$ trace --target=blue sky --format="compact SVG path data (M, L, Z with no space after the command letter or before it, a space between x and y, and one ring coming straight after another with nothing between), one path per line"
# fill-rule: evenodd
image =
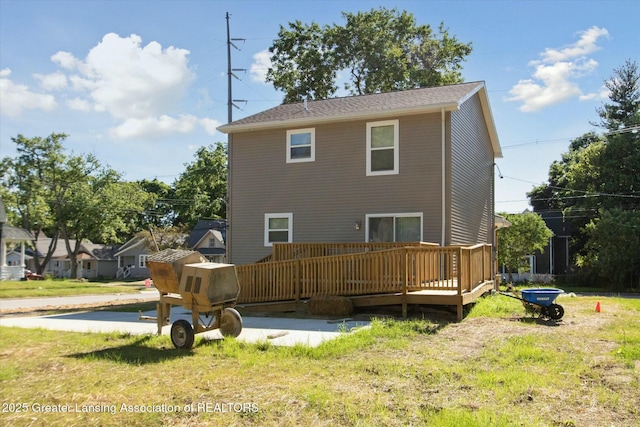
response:
M343 24L341 12L367 11L382 6L412 12L419 24L430 24L435 30L441 22L462 42L473 42L473 51L464 64L464 81L485 80L504 156L496 162L504 178L496 181L496 210L516 213L527 208L526 192L547 178L549 165L566 150L571 139L595 129L589 122L597 120L595 109L607 100L603 82L628 59L640 61L639 1L424 1L218 1L126 0L92 1L0 0L0 158L16 154L11 138L21 134L29 137L61 132L69 135L64 146L75 153L92 153L130 180L158 178L170 184L184 169L200 146L227 141L215 128L227 122L227 54L225 13L230 13L231 37L246 39L234 42L240 50L232 49L232 65L240 79L233 81L233 98L243 100L233 112L234 120L279 105L283 97L262 79L268 65L267 51L281 26L298 19L304 23Z

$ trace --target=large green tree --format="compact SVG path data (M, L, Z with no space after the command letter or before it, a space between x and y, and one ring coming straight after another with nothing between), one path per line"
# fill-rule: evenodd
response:
M149 229L149 227L160 228L171 228L174 224L176 218L176 214L173 208L174 188L170 185L156 179L150 180L144 180L138 181L138 185L146 192L155 197L156 205L150 208L145 211L138 217L139 229L144 230Z
M16 144L17 156L3 158L0 164L0 170L2 185L3 199L14 224L32 232L36 242L45 236L50 237L47 253L43 254L42 263L39 257L34 258L37 273L41 273L56 249L57 245L58 230L55 212L51 203L52 197L51 189L46 183L56 174L52 172L57 169L64 159L63 147L62 143L67 135L60 133L53 133L46 137L38 137L28 138L21 134L10 139Z
M267 81L272 82L275 88L285 92L284 103L294 102L306 99L324 99L333 96L339 90L337 79L339 75L346 76L345 89L356 95L457 83L462 82L461 64L471 52L471 44L459 42L441 23L436 34L429 25L418 25L412 13L382 7L368 12L344 13L345 25L320 26L316 23L304 24L298 21L289 24L288 28L281 26L278 37L270 48L272 65L267 74Z
M173 208L177 215L176 223L191 229L199 219L226 218L227 178L227 150L225 144L219 143L214 146L200 147L194 155L195 160L187 165L185 170L174 183L174 191Z
M543 250L549 242L549 239L553 236L553 232L548 228L540 215L532 212L527 212L518 214L499 214L507 219L512 225L498 230L498 261L499 265L503 265L508 269L509 279L510 283L512 280L512 272L528 268L526 256Z
M110 244L123 242L125 236L132 235L136 230L136 216L154 204L153 197L142 189L137 183L122 182L118 173L109 168L99 167L98 163L90 162L94 159L76 158L69 162L65 174L76 179L56 202L58 222L71 263L71 278L77 277L76 262L83 240L90 240Z
M617 239L616 234L609 236L609 232L625 230L625 237L620 236L620 241L635 242L640 232L636 218L640 211L640 75L636 61L628 61L614 71L613 76L604 83L610 92L609 101L596 111L601 121L597 124L606 130L603 134L588 133L572 141L568 151L562 155L562 159L553 163L549 169L549 182L533 189L528 195L536 212L552 209L561 210L576 232L571 242L576 264L587 272L584 276L614 287L637 282L640 272L636 263L628 262L621 252L615 249L611 239ZM622 221L619 228L612 227L616 220ZM613 272L611 267L617 264L617 272Z
M605 86L609 91L609 98L612 103L607 103L597 110L600 121L597 125L611 131L615 132L632 128L640 123L640 73L638 69L638 63L629 59L621 67L614 69L614 75L605 82Z
M606 210L602 210L598 216L586 225L585 230L588 237L584 254L579 260L581 265L585 268L587 273L594 272L595 276L590 280L607 283L612 287L623 289L637 288L640 284L638 280L640 276L640 211L621 208L613 208Z
M36 256L37 272L42 272L56 247L59 239L63 239L71 262L72 277L75 277L76 260L83 240L87 239L103 243L118 243L135 231L137 215L155 203L153 196L145 191L136 183L123 183L118 173L107 167L103 167L94 156L66 154L62 143L66 138L66 134L53 134L48 137L27 138L22 135L11 139L16 143L18 156L3 159L1 170L4 191L10 194L10 210L14 211L23 228L34 231L37 236L45 233L52 239L42 264Z

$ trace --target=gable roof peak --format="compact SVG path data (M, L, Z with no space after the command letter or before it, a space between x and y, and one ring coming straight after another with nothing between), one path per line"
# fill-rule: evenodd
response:
M299 102L280 105L219 127L219 132L230 133L248 131L286 126L302 126L307 124L390 116L394 115L437 111L443 108L447 110L457 110L463 102L485 87L484 81L477 81L452 85L410 89L388 92L349 96L307 101L306 106L304 102Z

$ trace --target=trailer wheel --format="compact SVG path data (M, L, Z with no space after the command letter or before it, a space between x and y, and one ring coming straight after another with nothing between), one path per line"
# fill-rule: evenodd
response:
M171 340L175 348L180 349L189 349L193 347L195 336L194 331L190 323L186 320L180 319L173 323L171 329Z
M564 310L562 306L554 303L548 306L546 312L547 316L553 320L559 320L563 317L564 313Z
M228 308L223 310L221 315L219 328L221 333L224 337L230 336L235 337L239 336L242 330L242 320L241 316L238 311L232 308Z

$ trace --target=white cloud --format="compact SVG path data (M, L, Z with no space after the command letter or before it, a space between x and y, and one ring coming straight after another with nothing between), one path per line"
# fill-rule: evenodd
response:
M173 134L186 134L201 126L208 134L214 134L219 123L214 120L180 113L180 103L184 100L195 76L188 64L189 51L171 46L164 49L156 40L144 45L140 36L134 34L124 37L109 32L82 59L69 52L60 51L51 56L51 61L58 66L58 71L50 74L33 74L43 91L63 91L66 108L77 111L108 113L116 124L108 131L110 136L118 139L158 137ZM27 86L14 84L9 78L11 70L0 70L2 114L16 116L26 109L40 109L48 111L56 107L56 100L51 94L35 92Z
M0 113L12 117L19 117L23 110L37 110L50 111L56 108L57 104L54 96L46 94L38 93L31 91L26 85L17 84L10 80L11 70L7 68L0 71Z
M101 42L91 50L85 59L78 67L81 76L76 82L79 87L91 87L89 96L99 110L107 111L114 117L119 119L142 118L164 114L174 109L178 102L184 95L193 76L188 66L187 56L189 51L172 47L165 49L157 42L151 42L142 48L140 36L132 35L126 38L111 33L104 36Z
M34 77L40 82L40 86L45 90L49 91L53 91L65 89L67 86L67 78L65 74L59 72L45 75L38 74L34 74Z
M189 115L184 115L174 118L167 115L162 115L157 117L131 118L127 119L121 124L110 131L111 136L121 139L157 137L178 133L189 133L194 129L198 120L195 116Z
M136 138L152 135L156 136L169 133L183 133L193 130L197 118L189 116L172 117L177 110L180 102L185 96L194 76L188 65L189 50L172 47L164 48L157 42L153 41L143 46L141 37L133 34L125 38L110 32L95 46L90 50L84 59L80 59L68 52L58 52L50 58L68 73L65 82L77 95L66 103L71 109L86 111L106 112L120 123L110 131L110 135L120 138ZM53 76L39 76L40 81L50 88L54 87Z
M75 58L72 54L67 52L59 51L51 57L51 60L59 65L63 68L71 70L75 70L80 63L80 61Z
M91 103L85 99L78 98L69 99L66 103L69 108L73 110L82 111L90 111L92 108Z
M601 28L594 26L585 31L577 33L581 35L579 40L574 44L559 50L555 49L547 48L542 55L542 61L547 63L552 62L565 61L570 59L583 57L601 49L596 43L600 37L605 37L609 35L608 31L604 28Z
M220 126L222 123L216 120L208 118L203 118L199 120L200 125L204 128L208 135L213 135L217 132L216 128Z
M250 70L251 80L255 82L266 83L266 74L268 70L272 65L269 51L265 49L253 55L254 62L252 64Z
M73 90L78 92L89 91L93 90L99 87L100 82L93 81L82 77L77 75L71 75L68 80L71 82L71 86Z
M519 108L523 112L537 111L544 108L572 98L583 100L592 99L595 94L584 94L575 80L591 73L597 68L598 64L595 60L586 56L600 49L597 43L598 39L608 35L607 29L593 27L581 33L580 39L574 44L561 49L555 49L547 48L541 55L543 59L530 62L535 68L531 79L523 79L511 88L508 101L518 101L523 103Z

